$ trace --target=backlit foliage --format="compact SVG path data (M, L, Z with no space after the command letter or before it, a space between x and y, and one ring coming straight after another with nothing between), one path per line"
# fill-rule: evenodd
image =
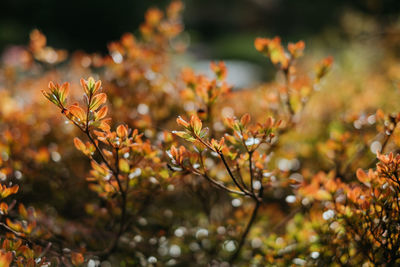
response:
M51 47L45 35L36 29L31 32L29 45L5 52L0 70L0 266L336 266L397 266L400 262L399 228L400 166L397 104L399 100L400 69L391 39L375 40L373 46L353 42L365 50L380 46L379 62L366 61L355 52L338 53L338 64L329 55L323 59L308 52L305 42L286 43L279 38L255 38L254 48L276 71L274 79L250 88L237 88L229 79L229 65L220 60L210 62L211 75L200 73L194 67L182 66L178 58L186 53L182 19L183 4L175 0L164 9L149 8L136 36L128 33L109 45L107 55L71 52ZM363 59L361 66L344 64L346 59L353 64ZM348 38L359 32L355 27Z

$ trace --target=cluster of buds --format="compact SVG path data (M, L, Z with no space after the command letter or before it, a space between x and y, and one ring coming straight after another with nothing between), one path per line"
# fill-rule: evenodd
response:
M302 40L294 44L289 42L288 49L289 53L285 51L285 50L281 43L281 39L278 37L276 37L272 39L264 38L256 38L255 42L255 46L258 51L262 53L271 60L272 63L277 66L280 66L281 69L286 70L289 68L292 60L300 57L303 55L303 51L305 47L305 44Z
M176 36L183 30L182 26L180 22L180 15L183 9L183 3L179 1L173 1L167 8L166 13L164 18L164 13L160 10L156 8L152 8L147 11L145 15L145 22L140 26L140 30L143 35L146 39L155 39L160 40L166 38L172 38Z
M213 80L204 75L196 75L192 69L186 68L182 70L181 77L185 85L185 89L181 93L182 98L186 100L194 101L199 104L197 112L200 117L204 118L209 121L212 119L212 107L221 96L225 95L231 91L231 86L226 83L227 71L226 65L221 61L219 62L211 62L210 67L215 76Z
M110 120L105 118L109 109L104 105L107 101L107 97L105 93L99 93L101 86L101 81L95 82L91 76L88 80L81 79L81 85L85 93L84 97L85 101L86 109L82 108L78 103L74 103L68 107L66 106L66 102L69 90L69 83L65 83L61 86L52 82L49 83L49 88L50 92L42 91L44 96L60 108L62 113L72 122L82 130L86 132L93 128L97 128L103 130L109 130L110 128L108 122Z
M240 120L233 118L227 118L226 123L229 129L233 130L233 135L229 134L225 134L225 138L231 144L237 148L244 147L246 152L247 151L251 153L258 149L263 143L271 144L275 135L275 130L278 129L281 124L281 121L275 121L271 116L263 123L258 123L254 125L249 125L251 118L249 114L244 114Z
M256 38L255 43L255 48L261 53L268 58L276 68L282 71L285 77L285 85L279 89L280 97L286 106L290 116L292 117L300 112L304 107L315 87L319 82L321 78L325 76L330 69L333 63L333 58L329 57L322 60L315 68L314 79L312 79L306 75L298 75L294 62L299 58L303 56L303 52L305 48L305 44L302 40L296 43L289 43L286 50L281 43L281 40L278 36L272 39L264 38Z

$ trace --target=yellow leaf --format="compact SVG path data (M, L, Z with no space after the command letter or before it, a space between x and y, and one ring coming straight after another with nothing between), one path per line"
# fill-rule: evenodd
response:
M122 172L127 173L129 173L130 169L130 167L128 161L124 159L120 159L119 162L119 168Z

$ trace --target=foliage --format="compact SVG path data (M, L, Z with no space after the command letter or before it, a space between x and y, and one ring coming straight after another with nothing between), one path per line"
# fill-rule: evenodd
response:
M229 83L229 67L222 61L210 62L211 76L178 65L176 58L185 52L185 45L180 38L183 28L181 20L182 2L172 2L164 12L152 7L146 14L138 36L126 34L118 41L109 44L108 55L65 52L47 45L46 37L37 29L31 33L29 46L11 51L10 59L2 61L0 97L0 266L206 266L394 266L400 264L399 229L400 162L398 126L400 115L394 113L398 97L392 88L400 79L399 65L389 58L395 57L389 40L382 41L382 71L376 74L376 61L359 71L365 82L328 56L316 63L305 55L305 43L301 41L283 46L280 38L255 38L255 49L276 68L276 79L251 88L236 88Z

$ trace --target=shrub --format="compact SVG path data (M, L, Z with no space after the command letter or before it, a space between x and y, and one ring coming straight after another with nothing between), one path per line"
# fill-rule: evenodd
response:
M305 43L301 41L283 46L280 38L255 38L255 49L276 68L276 80L250 88L236 88L227 81L229 69L222 60L210 63L211 75L199 74L187 67L182 68L175 60L177 54L184 53L185 44L179 37L183 30L181 20L182 2L172 2L164 12L152 7L145 15L145 21L140 27L140 35L125 34L120 40L109 44L107 55L78 52L68 55L66 51L47 46L46 37L37 29L31 33L29 46L13 51L13 59L2 63L1 72L4 89L0 89L0 244L0 266L99 266L103 264L119 266L230 266L286 266L290 265L317 266L394 266L399 263L399 200L400 188L397 126L400 116L390 113L397 96L390 88L398 76L393 62L386 61L382 68L392 70L387 74L374 75L366 71L361 75L374 87L365 86L366 102L359 94L354 76L341 72L330 56L320 60L313 68L308 57L303 58Z

